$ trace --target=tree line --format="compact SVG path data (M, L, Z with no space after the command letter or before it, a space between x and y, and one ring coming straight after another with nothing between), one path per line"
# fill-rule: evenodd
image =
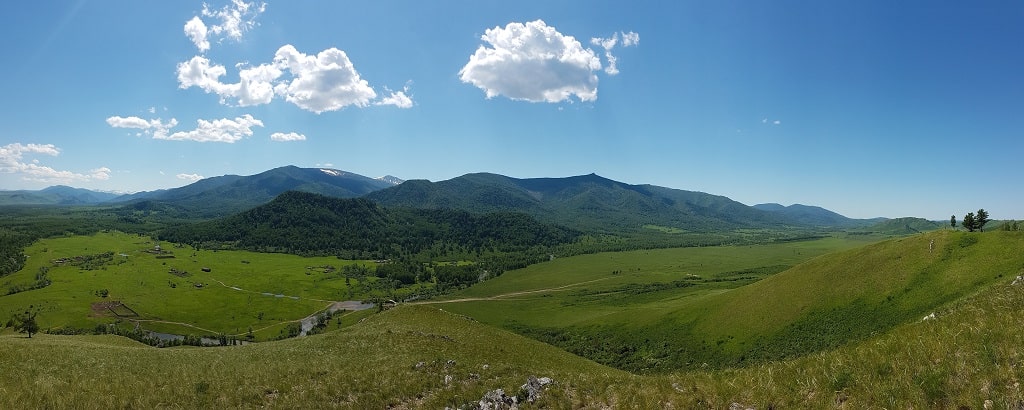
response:
M989 214L982 208L976 212L970 212L966 214L961 222L961 225L970 232L974 232L975 230L982 231L985 225L990 221ZM956 216L952 214L950 221L951 227L956 228Z

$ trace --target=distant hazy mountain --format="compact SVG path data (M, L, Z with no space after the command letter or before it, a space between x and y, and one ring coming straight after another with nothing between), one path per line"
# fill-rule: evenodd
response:
M653 225L700 231L772 225L785 225L794 223L783 216L750 207L722 196L646 185L631 185L604 178L594 174L562 178L519 179L488 173L475 173L436 183L422 180L412 180L394 187L370 193L365 197L384 205L419 208L448 208L479 212L510 211L524 212L540 219L573 227L591 230L638 230L647 225Z
M374 191L394 186L389 182L335 169L323 168L301 168L293 166L285 166L249 176L231 175L207 178L183 187L153 192L136 194L117 199L120 201L156 201L170 204L190 210L202 215L223 215L251 208L268 202L285 191L297 191L321 194L326 196L342 198L358 197Z
M406 182L405 181L397 177L390 175L387 175L380 177L374 179L381 181L386 182L392 185L398 185L404 182Z
M922 218L910 217L905 217L901 218L889 219L858 229L858 230L867 232L894 235L906 235L919 233L939 229L943 227L948 226L948 222L942 222L930 221Z
M766 211L779 213L794 221L807 225L822 226L831 226L838 227L864 225L871 223L871 221L852 219L821 207L796 204L785 206L775 203L760 204L753 205L754 208Z
M102 203L117 198L119 194L91 190L58 185L35 191L31 190L0 191L0 205L86 205Z

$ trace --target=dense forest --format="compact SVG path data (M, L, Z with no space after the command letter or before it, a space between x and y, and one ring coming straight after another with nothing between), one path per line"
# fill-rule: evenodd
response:
M510 212L479 214L447 209L389 209L364 199L343 199L296 191L284 193L268 204L226 218L168 228L159 233L160 239L200 247L234 248L265 252L280 252L309 255L335 255L348 259L390 259L421 254L427 259L448 255L517 252L539 247L550 247L575 241L579 233L570 229L540 222L524 214Z

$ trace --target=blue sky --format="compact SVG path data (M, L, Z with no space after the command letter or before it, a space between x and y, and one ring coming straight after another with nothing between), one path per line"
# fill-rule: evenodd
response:
M0 74L5 80L0 106L0 189L37 189L56 184L128 192L182 186L198 178L229 174L250 175L283 165L336 168L373 177L389 174L406 179L442 180L473 172L492 172L520 178L569 176L593 172L619 181L714 193L749 204L769 202L816 204L852 217L909 216L944 219L983 207L995 218L1024 218L1021 157L1024 152L1024 3L1007 1L964 8L962 2L673 1L623 2L338 1L244 2L239 0L202 2L110 1L22 2L8 6L0 18L0 36L7 39Z

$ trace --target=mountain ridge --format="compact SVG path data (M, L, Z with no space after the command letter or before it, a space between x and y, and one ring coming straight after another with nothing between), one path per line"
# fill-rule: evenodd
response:
M246 176L228 175L206 178L178 188L141 192L111 198L111 194L95 199L24 199L31 196L22 192L5 196L0 190L0 204L85 204L89 203L133 206L147 208L159 203L170 205L187 214L204 218L223 216L265 204L286 191L310 192L338 198L364 197L389 207L463 210L476 213L511 211L525 213L545 221L594 232L644 232L644 226L657 226L696 232L775 227L819 227L842 228L863 226L876 221L852 219L820 207L804 205L761 204L748 206L724 196L645 184L631 184L609 179L594 173L564 177L516 178L488 172L469 173L450 179L436 182L420 179L403 180L390 175L373 178L333 168L305 168L289 165Z

